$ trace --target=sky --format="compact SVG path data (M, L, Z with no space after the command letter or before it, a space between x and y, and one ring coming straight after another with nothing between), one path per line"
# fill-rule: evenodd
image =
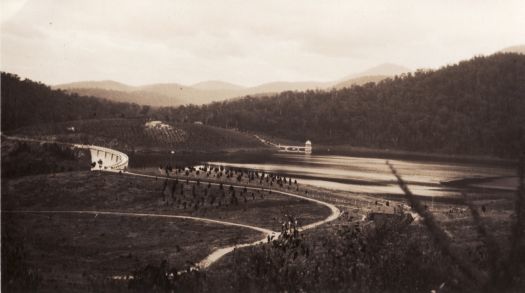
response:
M191 0L187 1L171 0L0 0L1 52L0 69L52 85L83 80L114 80L133 85L173 82L189 85L204 80L220 80L247 86L273 81L332 81L383 63L395 63L412 69L423 68L437 68L479 55L487 55L509 46L525 44L525 0L491 1L475 0L397 1L386 0L318 1L306 0L300 1L270 0L260 1L238 0Z

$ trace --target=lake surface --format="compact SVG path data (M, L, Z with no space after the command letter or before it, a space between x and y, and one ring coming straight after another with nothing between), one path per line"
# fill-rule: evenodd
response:
M239 163L215 161L208 164L223 165L229 167L257 170L289 176L296 178L302 183L325 188L359 193L382 194L402 194L395 178L386 164L386 159L339 156L288 154L279 153L270 155L266 163ZM421 162L404 160L389 160L408 184L414 194L424 196L446 196L457 195L459 190L440 183L468 178L483 178L509 176L515 176L514 170L505 167L458 163Z

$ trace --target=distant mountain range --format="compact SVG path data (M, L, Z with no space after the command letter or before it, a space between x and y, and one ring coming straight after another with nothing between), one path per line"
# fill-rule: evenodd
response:
M191 85L191 87L196 89L203 90L227 90L234 91L241 90L245 89L245 87L238 85L226 82L215 80L211 81L207 81L201 82Z
M110 80L96 81L83 81L57 85L52 88L60 89L81 95L101 97L112 101L137 103L141 105L164 106L175 106L187 104L202 104L250 95L256 96L260 95L277 94L284 91L299 91L350 87L354 85L360 85L370 82L377 82L392 76L412 71L410 69L396 64L385 63L359 73L349 75L337 81L329 82L306 81L302 82L272 82L250 87L246 87L222 81L204 81L188 86L175 83L153 84L141 86L133 86Z
M412 71L410 69L400 65L389 63L385 63L368 69L362 72L356 74L352 74L347 76L342 79L342 82L345 82L349 80L363 77L368 76L393 76Z
M384 79L413 71L408 68L400 65L389 63L384 63L361 72L348 75L339 80L328 82L306 81L293 82L283 81L271 82L251 87L247 87L217 80L205 81L190 85L185 85L174 83L153 84L141 86L133 86L110 80L96 81L85 81L56 85L53 89L61 89L65 91L82 95L99 97L114 101L136 103L140 105L163 106L175 106L193 104L197 105L251 95L252 96L271 95L286 91L324 90L348 88L354 85L361 85L372 82L376 83ZM518 45L502 49L497 53L514 53L525 54L525 45Z

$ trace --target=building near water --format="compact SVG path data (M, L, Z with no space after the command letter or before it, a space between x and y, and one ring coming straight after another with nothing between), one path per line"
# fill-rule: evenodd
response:
M307 154L311 154L312 152L312 144L310 140L307 140L305 143L305 153Z
M307 140L304 146L280 145L282 144L276 145L278 148L280 152L289 152L300 153L311 154L312 152L312 144L310 140Z

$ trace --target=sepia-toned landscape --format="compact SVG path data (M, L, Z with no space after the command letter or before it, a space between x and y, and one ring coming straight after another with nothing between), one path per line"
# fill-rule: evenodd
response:
M35 1L1 0L1 292L523 292L525 288L525 76L525 5L519 1L488 1L370 2L223 1Z

